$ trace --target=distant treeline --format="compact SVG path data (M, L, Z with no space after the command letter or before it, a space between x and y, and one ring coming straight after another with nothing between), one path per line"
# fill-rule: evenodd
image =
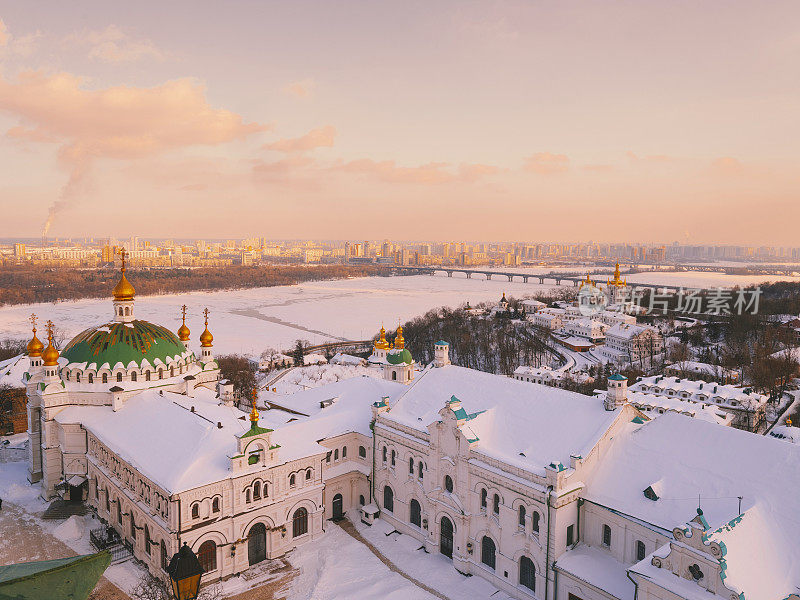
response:
M370 266L336 265L308 266L300 265L270 265L266 266L233 266L210 268L154 268L130 269L127 274L138 295L147 295L291 285L307 281L315 281L375 275L381 272L378 268ZM110 269L83 269L17 266L0 268L0 305L8 305L108 297L119 278L119 271Z

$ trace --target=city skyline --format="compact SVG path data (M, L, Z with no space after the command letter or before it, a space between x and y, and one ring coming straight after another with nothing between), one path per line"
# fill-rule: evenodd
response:
M792 222L798 217L795 138L800 127L792 101L798 90L790 62L797 44L791 3L771 2L768 9L747 3L583 5L576 7L524 3L364 5L312 3L290 5L237 3L221 16L212 3L141 5L124 13L101 3L85 3L81 12L53 3L32 11L21 5L0 2L0 156L7 176L0 180L0 205L8 233L38 238L52 208L56 208L48 237L83 237L100 228L123 237L138 233L151 237L244 237L256 234L285 239L389 238L394 239L548 239L793 246Z

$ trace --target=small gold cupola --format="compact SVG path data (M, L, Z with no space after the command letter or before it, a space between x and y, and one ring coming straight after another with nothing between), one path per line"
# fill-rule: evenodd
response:
M401 325L398 325L394 342L394 349L404 349L404 344L403 329Z
M375 342L374 346L376 349L385 350L389 349L389 344L386 338L386 329L382 326L380 330L380 335L379 340Z
M258 427L259 414L256 407L256 401L258 397L258 388L254 386L253 392L252 406L249 419L251 423L251 427Z
M181 306L182 316L182 324L177 331L179 339L186 345L190 338L190 331L185 322L187 309L186 305Z
M41 357L44 345L38 338L36 334L37 330L36 325L37 318L35 314L31 314L30 321L31 322L33 335L31 340L27 343L27 353L29 357L34 358Z
M114 289L113 292L114 299L118 301L132 301L135 296L135 289L125 276L126 268L126 263L125 261L127 252L124 249L120 251L122 260L121 277Z
M213 336L208 329L208 316L209 312L206 307L203 312L205 319L205 328L200 337L201 347L207 348L212 347L213 343Z
M43 363L44 367L53 367L58 366L59 352L53 345L53 332L54 324L49 320L47 321L48 339L48 344L42 353Z

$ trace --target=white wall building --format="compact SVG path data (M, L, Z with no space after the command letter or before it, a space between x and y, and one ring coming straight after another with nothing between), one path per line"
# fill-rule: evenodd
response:
M650 326L622 323L609 327L605 332L605 344L600 350L601 356L610 362L618 364L635 363L648 360L661 354L664 349L663 335L655 328Z

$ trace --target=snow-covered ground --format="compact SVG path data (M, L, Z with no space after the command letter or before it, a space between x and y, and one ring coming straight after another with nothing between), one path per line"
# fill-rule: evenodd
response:
M176 331L180 324L180 306L185 303L189 309L187 324L192 332L192 344L199 346L197 339L203 327L201 312L205 306L210 310L210 329L214 335L214 346L216 354L239 353L258 357L266 348L291 349L298 338L308 340L315 344L335 340L359 340L369 338L376 334L382 323L390 329L433 308L444 305L454 307L468 301L473 305L487 301L498 301L503 293L517 297L538 293L553 288L531 283L425 276L374 277L307 283L297 285L206 293L198 292L177 295L137 296L136 313L138 318L164 325ZM51 319L70 338L89 326L105 323L113 318L110 298L58 303L0 307L0 338L28 339L30 332L29 316L33 311L43 320ZM130 278L135 286L135 274Z

